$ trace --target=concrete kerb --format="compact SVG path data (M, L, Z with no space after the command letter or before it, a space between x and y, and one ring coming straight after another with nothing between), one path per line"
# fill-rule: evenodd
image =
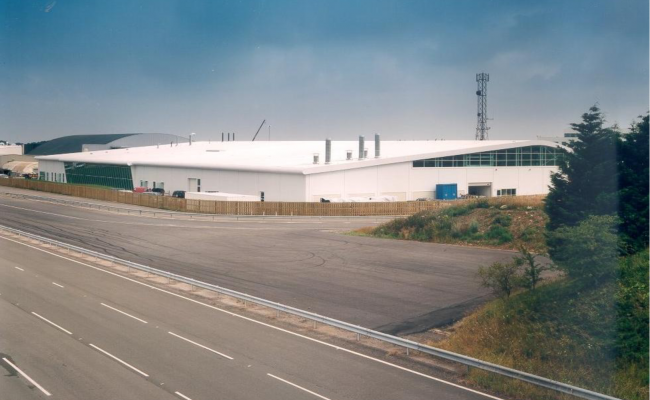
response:
M0 225L0 229L15 235L20 239L38 243L49 244L57 243L61 249L66 247L82 258L86 255L93 257L98 263L100 259L126 266L129 272L134 269L136 274L150 278L149 274L189 285L189 292L199 288L233 298L237 302L243 302L246 310L249 302L275 311L278 318L280 311L308 322L313 321L316 329L316 322L320 322L324 325L356 334L356 338L359 342L362 336L404 348L408 356L412 350L466 366L468 371L472 367L526 382L540 387L586 399L597 400L618 400L616 398L538 376L476 359L426 345L334 319L256 297L168 272L124 260L35 235L8 227Z

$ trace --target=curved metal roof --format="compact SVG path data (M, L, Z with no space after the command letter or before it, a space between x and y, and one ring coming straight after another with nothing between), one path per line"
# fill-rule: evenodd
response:
M31 155L46 155L63 154L81 152L83 144L107 144L119 139L130 136L137 135L137 133L126 133L122 134L111 134L89 135L76 135L57 138L44 143L31 150L28 154Z

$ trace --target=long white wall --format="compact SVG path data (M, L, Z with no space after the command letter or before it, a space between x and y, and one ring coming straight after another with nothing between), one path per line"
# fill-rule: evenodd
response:
M132 166L134 187L140 186L141 181L146 181L148 187L152 188L155 181L158 188L162 182L166 191L190 190L190 178L201 180L201 191L216 191L259 196L261 191L265 191L265 201L318 201L322 197L336 198L365 197L384 195L396 196L398 200L413 200L423 197L433 198L436 184L457 183L459 194L466 194L472 184L489 184L490 196L496 196L499 189L516 189L517 195L547 194L550 183L550 175L558 169L550 166L510 167L465 167L443 168L413 168L410 162L308 175L256 172L145 166ZM47 161L39 160L39 171L49 172L49 180L54 181L55 174L64 174L63 163L58 161Z
M155 181L158 188L163 181L165 190L171 192L178 190L190 190L190 179L201 179L201 192L214 191L259 196L261 191L265 191L265 200L272 201L305 201L305 180L304 175L257 172L221 170L196 169L148 166L132 166L132 172L135 187L140 186L141 181L146 181L148 187L152 188Z
M436 184L457 183L459 194L467 194L470 186L474 184L489 184L490 196L496 196L499 189L516 189L517 195L547 194L550 183L550 176L558 167L545 166L513 167L460 167L438 168L413 168L411 162L399 163L351 170L309 175L307 177L307 201L317 201L322 197L338 198L389 195L395 196L400 200L414 200L421 197L433 198Z

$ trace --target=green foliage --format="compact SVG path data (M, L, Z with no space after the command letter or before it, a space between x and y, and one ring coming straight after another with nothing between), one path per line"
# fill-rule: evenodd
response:
M649 117L647 115L632 126L629 133L624 135L620 143L619 156L619 181L620 193L619 216L621 220L621 235L625 250L629 254L643 250L647 247L649 238L648 231L649 221L648 217L649 187Z
M508 229L500 225L492 225L486 233L485 237L499 245L506 243L511 242L513 239L512 235Z
M600 109L595 105L590 108L588 113L583 114L581 123L570 124L578 134L578 140L571 142L568 146L573 151L565 152L559 166L559 171L551 176L552 185L545 202L545 208L549 218L549 230L555 230L562 226L575 226L590 215L616 215L618 208L617 156L616 152L620 134L614 129L604 127L604 120Z
M617 348L620 361L634 362L644 366L647 372L648 366L649 344L649 311L648 307L649 295L648 249L635 255L628 257L620 261L617 300ZM648 376L646 371L646 386L648 383Z
M506 263L495 262L488 267L482 266L479 269L478 274L482 281L483 286L492 290L497 296L509 298L513 290L521 285L521 276L519 270L521 265L518 261L514 260L512 262Z
M589 283L593 283L600 280L615 277L618 253L618 238L616 234L616 228L617 224L616 217L610 216L590 216L584 221L574 227L562 227L548 234L549 249L551 257L560 269L567 273L570 278Z
M500 225L504 227L509 227L512 223L512 218L510 215L504 214L496 214L498 215L494 218L493 223Z
M549 217L548 229L554 230L564 226L575 226L591 215L618 215L621 222L620 228L620 238L623 244L619 249L622 254L631 254L642 250L648 246L649 158L649 119L648 114L633 124L628 134L621 134L616 127L605 127L602 114L598 106L592 106L588 113L583 114L581 123L571 124L573 129L578 132L578 140L568 144L572 151L566 153L557 173L552 176L552 186L545 202L545 209Z
M553 268L552 264L541 264L536 261L537 255L532 253L524 246L520 246L519 249L521 255L517 257L519 263L523 265L522 282L523 286L531 290L534 290L539 282L543 281L542 273Z

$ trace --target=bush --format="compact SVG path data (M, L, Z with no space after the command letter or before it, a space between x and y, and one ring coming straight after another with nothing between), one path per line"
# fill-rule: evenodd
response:
M580 280L593 282L614 277L617 268L618 244L618 238L616 233L617 223L616 217L610 216L591 216L574 227L561 227L548 234L548 239L551 258L560 269L566 272L569 277Z
M492 225L485 235L487 238L497 243L498 244L502 244L506 243L511 242L513 238L511 234L508 229L500 225Z
M514 260L509 263L504 263L496 262L488 267L483 266L479 268L478 274L482 281L482 286L492 289L492 290L497 296L509 298L512 291L516 288L521 285L521 276L519 272L521 264L518 261Z
M508 227L510 226L512 222L512 217L509 215L503 214L499 214L494 218L493 223L499 225L500 225L504 227Z

